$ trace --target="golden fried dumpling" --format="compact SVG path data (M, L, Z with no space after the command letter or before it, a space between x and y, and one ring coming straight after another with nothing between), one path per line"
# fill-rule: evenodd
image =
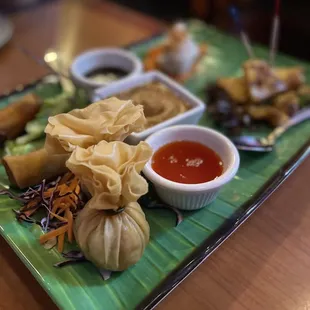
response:
M45 149L51 153L70 153L78 146L84 148L94 145L103 140L108 141L122 141L131 133L143 129L145 122L145 118L143 112L143 107L139 105L135 106L130 100L124 101L113 97L92 104L83 109L75 109L68 113L56 115L48 119L48 124L45 130L46 136Z
M93 197L76 218L74 228L76 241L86 258L92 262L99 268L114 271L120 271L124 270L138 262L142 256L145 248L149 240L149 225L141 208L137 202L132 202L125 206L122 212L116 213L112 213L106 210L97 210L88 206L92 203Z
M152 148L145 142L141 142L136 146L131 146L125 143L119 141L111 142L102 141L96 145L92 146L87 149L77 147L68 160L66 164L69 169L80 179L82 184L93 198L89 207L95 209L111 209L116 210L130 202L135 202L143 195L147 193L148 185L146 181L140 174L144 166L152 154Z
M75 238L85 257L91 261L100 268L117 271L123 270L134 264L140 259L149 240L149 226L140 205L136 202L148 189L147 181L139 174L151 156L152 150L147 143L141 142L136 146L131 146L119 141L111 142L101 141L98 145L92 146L86 149L77 146L67 162L67 166L80 180L82 185L92 197L84 208L79 214L75 222Z

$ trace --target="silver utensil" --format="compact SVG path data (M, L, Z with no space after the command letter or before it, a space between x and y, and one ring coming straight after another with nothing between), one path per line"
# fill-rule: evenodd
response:
M288 120L285 124L274 129L267 137L259 138L251 136L245 136L233 137L232 140L236 146L240 150L246 151L263 152L269 152L273 150L275 144L277 139L285 132L290 128L306 120L310 119L310 108L305 108L296 114Z

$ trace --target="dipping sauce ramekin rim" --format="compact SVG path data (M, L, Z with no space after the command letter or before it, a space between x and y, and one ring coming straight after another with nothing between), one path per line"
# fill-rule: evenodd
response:
M75 58L72 63L70 67L70 74L76 83L83 84L89 88L97 88L108 85L112 82L106 83L96 82L82 74L78 68L81 62L84 62L91 57L94 57L94 55L105 54L106 57L117 57L125 59L132 63L133 69L129 71L127 75L117 80L118 81L129 78L135 75L139 74L143 72L143 64L137 56L131 52L120 48L107 47L105 48L97 48L88 50L82 53ZM117 68L121 69L121 66L117 67ZM100 67L98 62L98 68Z
M155 186L159 186L171 190L182 192L200 193L206 191L222 187L222 186L230 181L235 176L237 172L239 167L240 159L238 151L232 142L225 136L219 132L213 129L201 126L195 125L177 125L175 126L167 127L149 136L145 141L152 147L151 141L155 139L159 139L164 133L170 131L189 130L197 130L205 132L208 137L212 136L216 138L227 146L230 154L230 163L227 168L222 175L215 179L207 182L194 184L187 184L175 182L167 179L163 177L154 171L152 167L152 157L148 162L144 168L143 172L146 176ZM173 141L181 141L186 139L179 138ZM199 141L187 139L186 140L199 142ZM168 143L164 143L160 146L163 146Z

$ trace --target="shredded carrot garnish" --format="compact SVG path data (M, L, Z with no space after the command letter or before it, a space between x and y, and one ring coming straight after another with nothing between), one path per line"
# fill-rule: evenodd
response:
M59 207L59 205L54 203L52 208L50 218L52 219L54 216L54 214L57 214L57 211Z
M53 206L55 206L55 205L59 208L64 211L67 207L71 207L74 208L76 207L76 203L72 200L70 196L63 196L65 197L60 197L54 200Z
M59 186L59 195L60 197L65 196L68 192L69 194L70 190L69 187L65 184L63 184Z
M38 210L39 206L37 206L37 207L27 211L22 212L25 214L25 215L29 217L33 214Z
M52 212L50 212L50 216L51 218L54 217L58 219L59 221L63 222L67 222L67 219L61 216L59 216L59 215Z
M29 217L30 216L36 212L40 206L40 199L39 197L35 197L37 198L33 199L30 201L25 205L21 208L21 212L27 216Z
M61 179L59 183L59 185L65 184L72 179L73 175L72 173L66 173Z
M58 236L57 240L58 244L57 243L57 248L59 252L63 252L64 244L64 242L65 234L62 234Z
M68 228L67 224L57 229L51 231L43 235L41 235L39 240L41 244L43 244L47 241L55 237L57 237L62 234L64 235L66 232Z
M71 243L74 239L73 228L74 219L77 213L82 208L84 204L79 195L81 191L78 179L71 173L67 173L63 176L54 182L49 183L43 182L42 184L28 190L17 198L24 202L24 204L19 211L16 211L17 219L39 224L43 227L46 233L40 236L39 240L41 244L43 244L52 239L56 238L58 251L62 252L65 244L65 238L67 235L67 241ZM47 216L40 222L30 217L35 214L39 210L44 210Z
M40 202L40 198L38 197L34 199L27 203L22 209L22 210L26 210L31 208L35 206Z
M68 237L68 241L71 243L73 240L73 217L72 212L68 209L66 209L66 213L65 215L68 222L68 232L67 230Z
M69 188L70 192L74 192L74 191L78 184L78 179L76 178L74 179L73 180L69 186Z
M75 194L78 195L80 194L80 187L78 183L75 189Z

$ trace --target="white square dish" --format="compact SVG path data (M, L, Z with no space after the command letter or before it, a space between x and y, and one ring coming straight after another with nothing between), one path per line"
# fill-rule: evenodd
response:
M146 139L151 134L163 128L175 125L188 124L197 124L206 109L206 105L198 98L182 86L167 76L157 71L149 71L151 72L144 73L122 81L116 81L107 86L95 90L92 97L93 102L110 97L115 96L120 93L131 89L140 86L154 82L161 82L179 97L183 99L192 108L185 112L160 123L143 131L136 133L132 133L126 140L127 143L136 145L141 141Z

